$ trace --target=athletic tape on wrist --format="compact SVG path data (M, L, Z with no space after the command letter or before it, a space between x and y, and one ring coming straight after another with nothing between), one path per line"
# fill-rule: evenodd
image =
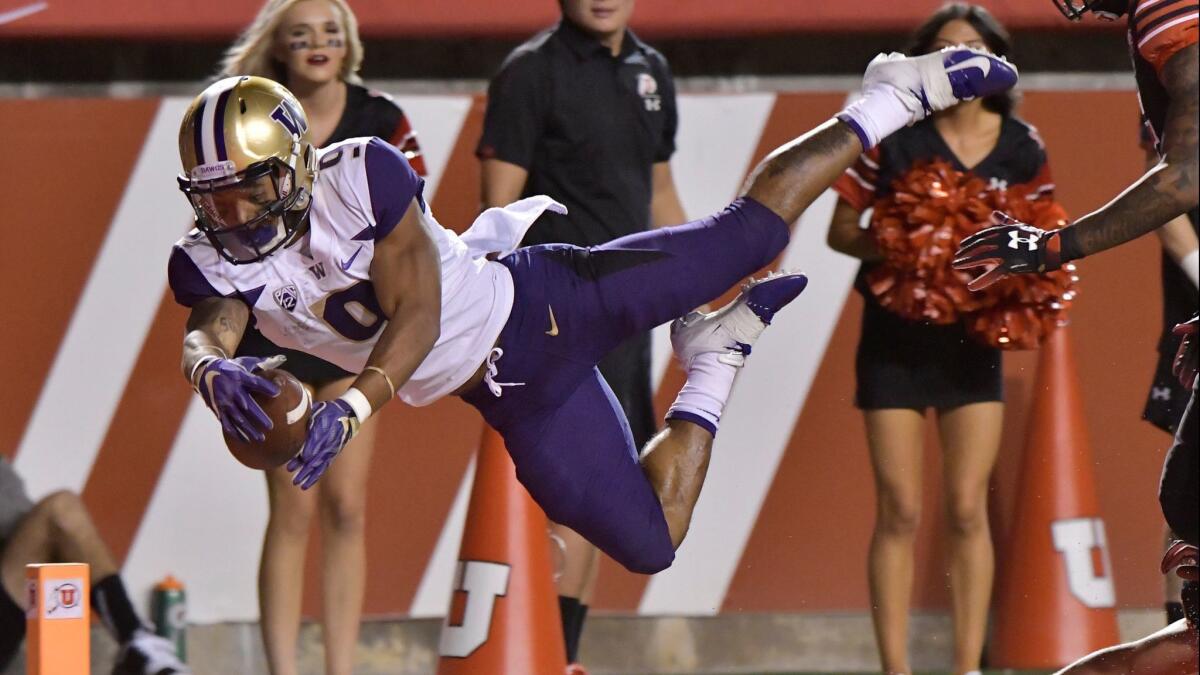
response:
M351 387L339 398L348 404L354 412L360 424L365 421L373 412L372 406L367 398L361 391L354 387Z

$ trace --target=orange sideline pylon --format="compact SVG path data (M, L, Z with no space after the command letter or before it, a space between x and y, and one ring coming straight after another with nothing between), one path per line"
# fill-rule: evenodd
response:
M516 479L515 468L499 435L488 427L481 443L449 609L439 641L439 675L562 675L566 667L565 649L561 636L561 624L552 573L546 516Z
M27 622L26 675L87 675L90 671L90 600L89 565L72 563L68 564L31 564L26 566L26 618Z
M1059 668L1094 650L1119 642L1111 564L1094 483L1092 454L1087 439L1085 420L1074 361L1065 326L1051 334L1040 353L1032 412L1022 461L1010 548L1000 568L995 615L995 628L989 653L992 666L1020 669Z

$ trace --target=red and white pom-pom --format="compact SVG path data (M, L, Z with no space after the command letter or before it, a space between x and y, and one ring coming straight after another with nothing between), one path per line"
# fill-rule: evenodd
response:
M1046 230L1058 229L1068 222L1064 209L1051 199L1017 188L993 191L984 180L968 172L959 172L942 159L914 164L910 171L893 183L893 193L876 203L870 229L885 260L867 275L868 287L881 306L909 320L948 324L963 320L971 334L986 344L1007 349L1034 349L1051 330L1065 322L1065 314L1074 296L1075 272L1073 266L1045 275L1015 275L977 293L967 290L969 275L951 268L952 259L963 238L991 225L990 216L995 209Z
M993 209L986 200L987 184L982 179L957 171L946 161L935 160L917 164L893 184L894 191L876 204L871 229L885 260L868 274L867 284L882 307L907 319L949 325L961 319L963 314L979 309L981 300L967 289L969 275L952 269L950 263L962 238L980 229Z

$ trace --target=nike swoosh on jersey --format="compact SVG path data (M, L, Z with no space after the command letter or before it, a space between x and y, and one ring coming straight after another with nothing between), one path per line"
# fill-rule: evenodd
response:
M348 271L350 267L354 261L361 251L363 247L360 245L358 249L347 260L338 263L343 271Z
M550 329L544 332L547 335L552 337L559 335L559 330L552 307L548 305L550 324Z
M981 70L981 75L986 77L990 71L991 62L989 58L982 56L974 56L951 66L946 68L946 73L954 72L968 68L977 68Z

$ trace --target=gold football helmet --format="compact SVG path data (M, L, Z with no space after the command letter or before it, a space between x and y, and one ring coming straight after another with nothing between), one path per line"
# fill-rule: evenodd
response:
M302 225L310 207L316 168L316 151L309 138L307 120L299 102L284 86L263 77L239 76L222 79L205 89L190 105L180 128L179 146L183 172L178 178L179 186L194 207L197 227L206 235L223 258L234 264L256 263L289 242Z

